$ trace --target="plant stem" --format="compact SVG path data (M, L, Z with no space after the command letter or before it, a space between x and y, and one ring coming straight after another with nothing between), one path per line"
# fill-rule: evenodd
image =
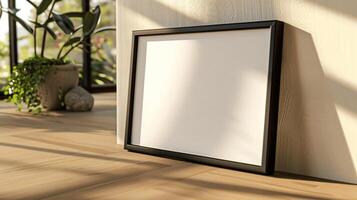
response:
M66 41L61 47L57 56L57 59L60 59L62 53L65 47ZM68 41L72 38L72 37L75 32L68 38L67 42Z
M61 46L63 47L61 47L57 56L57 59L60 59L62 52L64 48L64 45Z
M46 44L47 31L45 28L44 31L42 41L41 56L42 57L44 57L44 52ZM57 2L56 0L55 0L52 5L49 12L48 17L45 23L45 26L47 26L47 24L48 24L53 11L54 7Z
M44 57L44 52L46 40L47 32L44 28L44 31L42 41L41 53L41 57Z
M82 29L83 29L83 25L80 26L76 28L78 29L74 30L74 31L68 39L67 41L69 41L72 37L72 35L73 37L75 33ZM66 46L64 46L66 42L61 46L61 47L57 56L57 59L60 59L62 53L65 47ZM78 42L80 43L83 41Z
M76 44L77 45L71 46L71 47L60 59L62 60L72 51L80 45L83 41L82 39L81 41Z

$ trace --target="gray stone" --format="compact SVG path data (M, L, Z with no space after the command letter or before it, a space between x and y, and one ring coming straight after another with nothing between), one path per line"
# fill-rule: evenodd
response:
M68 91L65 96L64 101L65 105L67 110L72 111L90 111L93 107L94 103L94 99L92 95L84 89L83 88L78 86Z

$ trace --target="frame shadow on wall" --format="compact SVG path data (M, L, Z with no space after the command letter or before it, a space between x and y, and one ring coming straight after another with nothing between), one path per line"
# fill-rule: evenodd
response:
M337 81L325 75L311 34L293 26L285 24L282 75L280 94L280 104L277 147L277 170L286 171L288 170L294 173L301 174L319 175L321 177L328 177L335 180L340 179L353 182L357 181L357 175L351 154L352 153L348 146L342 126L336 109L336 105L342 106L357 115L356 105L351 102L357 102L357 92ZM318 168L313 166L325 166Z

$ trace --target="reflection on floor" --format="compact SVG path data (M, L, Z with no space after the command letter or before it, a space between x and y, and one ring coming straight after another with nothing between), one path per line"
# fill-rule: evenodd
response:
M92 112L82 113L71 113L67 112L53 113L48 113L43 116L32 116L26 113L17 113L12 105L0 102L0 200L28 199L72 199L76 200L99 199L123 199L127 200L136 199L151 199L155 200L178 199L220 199L306 199L357 199L357 186L308 180L282 177L270 177L239 172L184 162L127 152L122 150L122 146L116 144L115 133L116 114L115 109L115 94L95 94L96 102L95 108Z

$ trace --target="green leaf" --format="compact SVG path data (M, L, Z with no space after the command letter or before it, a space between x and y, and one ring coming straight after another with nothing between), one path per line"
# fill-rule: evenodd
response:
M72 44L80 42L82 38L80 37L74 37L72 38L65 42L66 43L62 46L66 47L72 45Z
M35 3L30 0L25 0L32 5L37 11L38 7Z
M108 31L114 31L117 29L113 26L104 26L106 27L102 27L97 29L93 32L93 35L103 32Z
M56 33L45 24L41 24L37 22L33 21L30 20L30 22L36 25L36 27L38 27L46 29L46 30L51 36L55 41L57 39L57 37Z
M53 13L53 15L54 19L57 24L65 34L69 34L73 33L74 29L74 27L73 22L69 19L70 18L64 15L60 15Z
M23 20L16 15L16 12L19 10L13 9L3 9L3 11L7 13L11 16L20 24L30 33L33 34L33 30L31 26L29 25Z
M83 18L84 17L84 13L82 12L67 12L69 13L65 13L61 14L64 15L70 18Z
M50 6L53 1L54 0L42 0L42 1L39 5L36 11L37 11L37 15L39 15L46 11L49 6Z
M88 37L89 36L93 33L96 28L100 18L101 11L99 6L96 6L94 10L90 12L87 12L84 17L83 24L84 37Z
M61 15L67 16L69 18L83 18L85 13L83 12L66 12L68 13L64 13ZM48 23L53 22L54 20L53 16L52 18L51 16L50 19L49 18Z

